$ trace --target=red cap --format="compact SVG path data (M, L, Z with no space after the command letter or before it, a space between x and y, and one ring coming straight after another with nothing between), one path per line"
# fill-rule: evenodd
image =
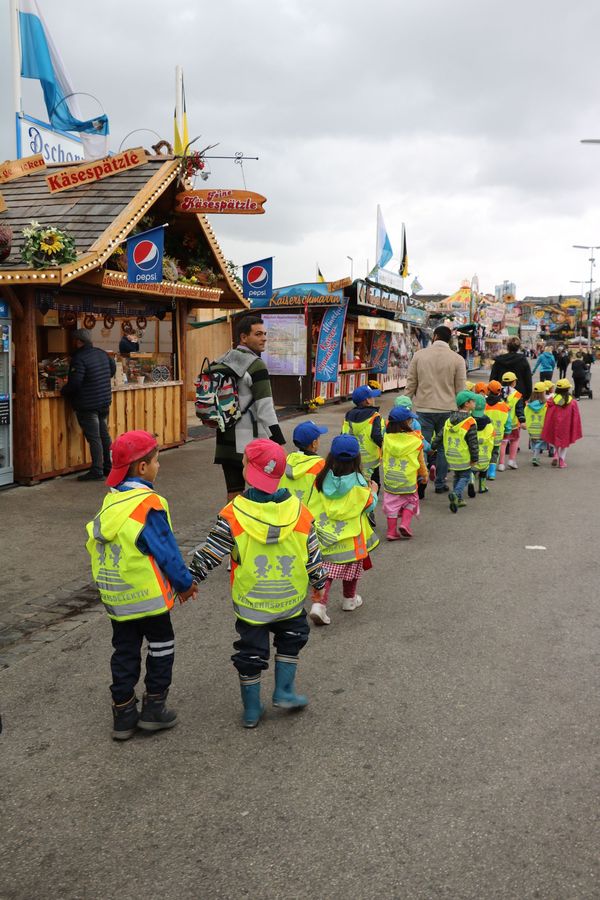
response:
M282 447L269 439L256 439L247 445L244 452L247 461L245 477L248 484L268 493L273 493L277 490L279 482L285 471L286 465L286 454Z
M142 430L132 430L119 436L111 445L112 461L112 467L109 475L106 480L107 486L116 487L125 477L131 464L141 459L159 445L154 435Z

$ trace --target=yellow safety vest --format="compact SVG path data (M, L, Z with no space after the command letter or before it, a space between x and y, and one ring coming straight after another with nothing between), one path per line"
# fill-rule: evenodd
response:
M325 459L315 455L307 455L299 450L288 454L285 472L279 483L279 488L287 488L291 494L296 496L302 503L306 504L314 483L316 476L325 464Z
M498 447L504 438L506 426L510 413L510 408L507 403L502 402L492 405L486 405L485 410L485 414L491 419L494 426L494 446Z
M547 407L546 403L541 409L535 411L528 403L525 408L525 419L528 432L530 436L535 439L540 439L547 411Z
M417 489L417 474L420 465L419 453L423 446L422 435L418 432L400 432L391 434L385 433L383 444L383 482L384 490L392 494L405 494L414 493Z
M515 415L515 410L517 402L522 398L522 394L516 390L507 395L506 402L512 415L513 419L513 429L519 426L518 420Z
M489 422L481 431L478 431L478 435L479 457L478 462L475 468L480 471L486 471L489 467L494 446L494 439L495 431L493 423Z
M131 620L161 614L173 607L175 592L152 556L144 554L137 548L136 542L145 524L148 513L151 509L164 510L171 525L167 500L144 486L123 492L112 492L105 497L101 510L86 527L88 535L86 546L91 558L92 574L109 617L115 620Z
M466 436L469 429L475 423L475 419L470 416L456 424L452 424L448 418L444 424L443 437L444 452L448 463L448 466L451 470L460 471L470 468L471 464L471 455L469 447L466 440Z
M360 447L362 470L368 478L379 464L382 453L381 448L371 439L371 432L373 424L379 413L375 411L372 416L362 422L351 422L344 420L342 427L342 433L352 433L356 438ZM383 433L384 427L383 418L381 425Z
M308 555L307 540L313 520L309 511L297 498L292 496L280 503L259 503L239 495L221 511L220 515L228 521L236 545L232 554L231 587L234 610L237 617L250 624L261 625L296 617L301 614L309 582L307 570Z
M315 519L315 527L324 558L334 563L350 563L366 558L369 552L377 546L379 541L369 522L365 509L369 504L372 495L369 487L356 485L345 496L332 499L313 487L309 500L308 506Z

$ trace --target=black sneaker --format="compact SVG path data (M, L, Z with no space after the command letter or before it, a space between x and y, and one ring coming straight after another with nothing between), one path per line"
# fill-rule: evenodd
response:
M449 491L449 487L447 484L443 484L443 485L435 487L435 493L437 494L446 493Z
M119 705L113 703L113 728L112 737L116 740L126 740L130 738L134 735L139 719L139 715L137 707L137 699L134 695L131 700Z
M166 708L167 690L163 694L151 695L145 694L143 700L142 711L138 723L138 727L143 730L152 732L164 729L169 729L177 724L177 716L176 711Z
M105 476L101 474L97 474L89 470L88 472L78 476L77 479L79 482L98 481L103 481Z
M467 489L468 497L472 499L476 497L476 492L475 485L471 481L468 485Z

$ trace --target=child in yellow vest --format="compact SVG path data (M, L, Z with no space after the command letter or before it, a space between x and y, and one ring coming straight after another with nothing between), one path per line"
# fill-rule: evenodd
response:
M292 495L297 496L302 502L306 504L314 483L315 477L325 464L325 460L318 455L320 437L328 432L328 428L319 426L311 421L305 421L296 426L294 430L292 440L297 449L287 456L285 472L278 487L288 489Z
M537 467L540 463L539 455L545 446L545 442L541 440L541 436L547 409L546 386L546 382L538 382L534 385L532 394L525 407L525 422L530 440L530 446L532 453L532 465Z
M485 414L490 418L494 426L494 445L490 464L488 468L487 479L491 481L496 479L496 470L502 441L509 436L512 430L512 416L509 405L505 402L502 396L502 385L497 380L491 380L488 385L485 410Z
M373 399L381 394L381 390L373 389L367 385L362 385L354 390L352 394L352 401L355 406L346 414L342 429L342 434L352 434L359 441L361 457L361 469L367 479L372 479L379 487L380 483L379 465L381 457L384 431L384 421L379 412L379 408L373 406Z
M112 490L104 499L101 510L87 526L88 538L86 546L91 558L93 576L112 624L114 651L111 660L114 740L126 740L134 735L136 727L151 732L173 727L178 720L175 711L166 708L166 700L171 681L174 656L174 634L169 614L177 592L181 603L195 595L196 590L173 535L167 501L155 492L154 483L160 466L156 438L147 432L136 429L119 436L112 445L112 467L106 482ZM138 713L135 692L141 669L141 650L144 638L148 645L142 714Z
M193 577L200 582L230 554L232 559L231 588L238 636L231 659L238 673L243 707L242 724L249 729L256 726L265 710L260 698L261 672L267 669L270 652L270 633L274 635L275 655L275 687L272 699L273 705L287 709L301 709L309 703L307 697L297 694L294 686L299 653L308 640L309 630L304 602L309 582L320 592L325 581L321 552L310 511L286 489L278 487L286 465L285 451L279 445L267 439L256 439L246 446L243 458L243 474L248 488L222 509L204 544L196 550L190 568Z
M512 430L507 438L501 444L498 467L498 471L505 471L505 450L509 450L508 468L517 470L518 466L516 459L519 448L521 426L525 421L523 395L516 389L517 378L514 372L505 372L502 377L502 383L504 387L506 404L508 404L512 418Z
M421 433L412 429L412 411L404 406L396 406L390 411L383 442L383 510L387 520L387 540L392 541L412 537L410 525L413 516L419 516L419 497L417 486L419 481L426 483L428 475L423 449L423 439Z
M341 580L343 584L342 611L353 611L362 605L363 601L356 589L364 568L371 568L369 552L377 546L379 541L369 522L369 515L375 508L377 501L377 487L372 481L368 483L361 470L361 455L358 441L354 436L345 434L334 438L325 466L317 476L307 505L315 518L315 529L322 549L326 575L326 581L322 597L314 597L309 616L315 625L330 625L330 619L327 613L327 604L333 580Z
M479 456L478 462L475 468L478 476L478 493L483 494L488 492L486 481L493 454L495 430L493 421L486 413L486 395L475 391L475 405L473 411L473 415L476 421ZM475 496L475 484L471 483L468 488L469 497Z
M479 453L476 422L472 414L475 404L475 395L469 391L462 390L456 396L457 411L451 413L444 425L442 433L435 438L432 445L435 450L443 443L444 452L448 463L448 469L454 473L453 489L448 495L450 512L456 513L458 509L466 506L463 496L463 492L471 482L471 473L478 463Z

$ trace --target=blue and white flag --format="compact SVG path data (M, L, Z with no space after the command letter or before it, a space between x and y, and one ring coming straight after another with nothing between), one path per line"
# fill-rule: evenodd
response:
M377 211L377 231L376 254L377 266L382 269L392 259L393 253L391 244L383 219L380 206L378 204Z
M412 294L416 294L423 290L423 289L416 275L412 282L410 288Z
M127 283L158 283L163 281L164 226L159 226L127 239Z
M21 53L21 77L39 80L42 87L50 125L57 130L79 133L84 147L84 153L86 160L100 158L107 155L109 129L107 115L101 115L91 120L82 120L74 89L61 57L53 41L36 0L19 0L19 22Z

